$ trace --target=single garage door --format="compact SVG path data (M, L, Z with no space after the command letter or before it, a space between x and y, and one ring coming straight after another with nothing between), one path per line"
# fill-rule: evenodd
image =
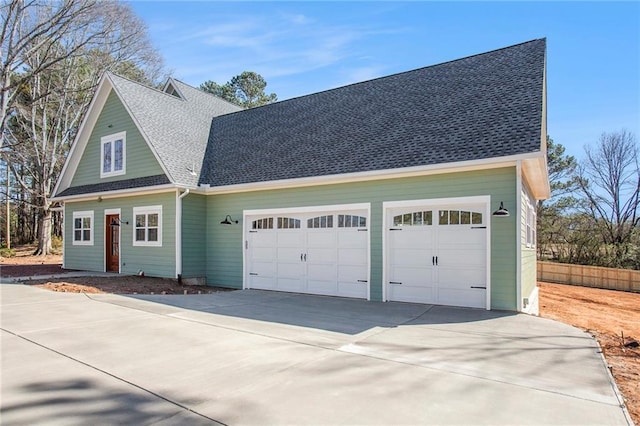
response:
M487 307L487 204L451 205L423 205L387 208L387 300L483 308Z
M368 214L366 210L319 211L304 213L285 211L281 213L250 215L246 216L246 275L245 280L247 288L359 298L368 298L368 257Z

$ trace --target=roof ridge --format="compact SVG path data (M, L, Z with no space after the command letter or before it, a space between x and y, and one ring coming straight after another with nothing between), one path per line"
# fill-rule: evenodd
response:
M513 48L530 43L544 40L546 43L546 37L542 37L492 50L474 54L459 58L409 70L399 72L362 81L352 83L341 86L323 90L316 92L298 96L264 105L259 106L249 109L255 110L275 105L281 104L300 99L334 91L341 90L345 88L368 83L410 73L435 67L443 65L457 62L479 56L495 53L504 50ZM226 115L247 111L243 109L243 110L230 113Z
M109 76L113 76L142 87L143 88L168 96L173 99L176 99L184 102L187 100L172 95L164 91L159 89L137 81L131 79L110 71L105 71Z
M218 100L224 101L225 102L231 105L242 109L240 110L244 110L246 109L238 105L223 98L203 90L197 87L195 87L176 78L170 77L170 81L172 80L188 87L193 90L197 91L208 96L213 97ZM236 111L236 112L240 112L240 111Z

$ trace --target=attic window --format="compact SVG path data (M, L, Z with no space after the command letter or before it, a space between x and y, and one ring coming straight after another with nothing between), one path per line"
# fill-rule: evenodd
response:
M181 94L175 86L170 82L169 81L165 87L164 92L171 95L181 99L183 98Z
M126 170L126 132L121 132L116 134L106 136L101 138L101 153L100 151L101 164L100 177L103 178L125 174Z

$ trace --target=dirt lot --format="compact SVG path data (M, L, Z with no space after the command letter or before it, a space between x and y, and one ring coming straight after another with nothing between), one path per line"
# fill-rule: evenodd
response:
M539 283L540 293L540 316L571 324L592 333L598 340L615 379L625 399L628 409L636 424L640 426L640 348L636 346L640 341L640 294L545 283ZM174 280L147 277L121 276L106 277L65 278L34 281L30 280L25 283L55 291L95 293L150 294L187 294L208 293L228 290L213 287L185 286L179 284ZM30 256L30 250L18 250L18 256L10 258L0 258L0 276L25 276L58 274L68 272L61 269L61 256L34 257Z
M577 326L593 334L600 344L615 380L625 399L627 407L635 423L640 426L640 349L637 345L640 341L640 293L634 293L546 283L539 283L540 295L540 316L553 319Z

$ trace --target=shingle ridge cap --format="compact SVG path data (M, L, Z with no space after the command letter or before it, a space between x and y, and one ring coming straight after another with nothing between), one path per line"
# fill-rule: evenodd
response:
M263 105L226 114L224 116L245 112L251 110L256 110L269 107L273 105L284 104L284 103L325 93L331 92L362 84L366 84L372 82L418 71L440 66L460 61L467 60L471 58L495 53L504 50L513 48L538 41L546 41L546 37L542 37L492 50L474 54L460 58L455 59L410 70L403 71L366 80L352 83L337 87L323 90L316 92L298 96L280 101L274 102L269 104Z
M195 87L176 78L170 77L170 81L174 81L178 83L182 84L193 90L197 91L203 94L214 98L217 100L222 101L226 103L235 107L240 108L240 111L236 111L234 112L239 112L244 110L246 109L241 106L220 97L211 93L205 91L199 88Z
M184 102L187 100L172 95L164 91L159 89L123 76L109 71L105 72L110 76L116 77L126 81L137 85L145 89L153 91L163 95L168 96L172 99L175 99Z

